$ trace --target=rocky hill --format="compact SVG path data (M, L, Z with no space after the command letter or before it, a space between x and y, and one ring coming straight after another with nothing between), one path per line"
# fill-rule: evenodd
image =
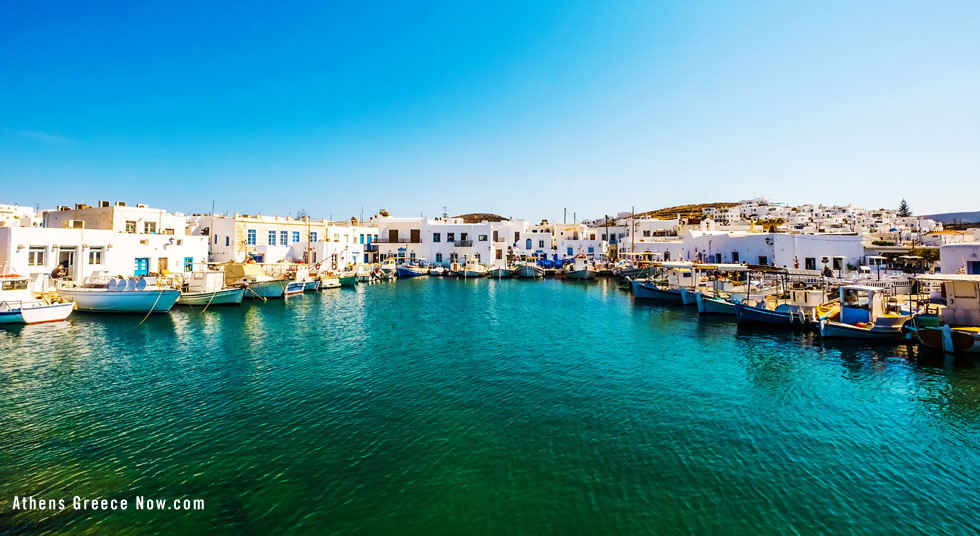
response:
M716 202L714 203L690 204L664 208L635 214L637 218L644 217L648 217L656 219L675 219L678 217L701 217L704 208L726 208L736 206L738 203L726 202Z
M509 221L509 219L492 213L471 213L457 216L453 216L456 218L462 218L465 223L480 223L485 221L492 222Z

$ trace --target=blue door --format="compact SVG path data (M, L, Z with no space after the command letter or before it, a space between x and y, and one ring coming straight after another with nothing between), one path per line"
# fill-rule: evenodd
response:
M139 276L148 275L149 258L135 258L135 274L133 275Z

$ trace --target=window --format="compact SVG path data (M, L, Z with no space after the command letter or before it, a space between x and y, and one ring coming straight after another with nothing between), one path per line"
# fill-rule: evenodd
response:
M733 251L731 257L732 255L732 262L737 264L738 263L740 262L739 258L739 254L737 251Z
M288 231L282 230L284 231L280 231L280 236L279 245L283 246L288 245Z
M468 234L466 233L460 233L461 238L460 239L460 240L465 242L468 238Z
M28 254L28 264L31 266L43 266L45 263L45 247L30 247Z
M184 272L191 272L193 269L193 257L185 257L184 260Z
M520 238L520 232L515 232L514 235L514 241L515 243L519 242Z
M372 240L372 235L367 235L367 244L371 244ZM376 235L375 238L376 240Z
M333 241L338 242L340 241L339 238L340 235L336 233L333 236Z
M478 235L478 240L481 241L487 241L487 235Z
M502 260L503 258L503 250L499 249L497 249L496 252L496 259L498 260Z
M593 254L594 252L594 247L588 247L588 252L589 254Z
M174 229L170 228L166 228L168 229L164 229L164 234L167 235L174 235Z
M94 247L89 249L88 263L91 265L103 265L103 253L104 249L101 247Z
M126 221L125 224L125 232L127 233L134 234L136 233L136 229L137 223L136 221Z
M435 242L440 242L441 240L441 233L433 233L433 236L432 241Z
M816 259L814 258L805 258L805 269L810 270L816 270Z
M268 245L272 246L276 245L276 232L271 230L269 231L268 232Z
M309 235L309 241L312 242L317 242L318 237L318 233L316 232L310 232Z
M540 248L544 248L544 244L545 244L544 240L539 240L538 247Z
M452 242L456 241L455 240L455 233L447 233L447 241Z
M158 272L162 274L168 272L168 258L158 258Z
M217 234L215 235L214 236L214 243L217 244L219 238Z
M155 234L156 232L156 222L144 222L144 233L149 234Z
M532 241L530 238L526 239L525 248L525 249L530 250L532 249Z
M359 242L360 244L364 244L365 242L365 236L364 234L360 234L359 237Z
M435 256L435 261L440 263L443 261L443 257L442 253L437 253Z
M300 242L300 232L298 231L293 231L292 234L292 242L295 243Z
M573 254L573 249L572 247L568 247L567 250L567 254L568 256L572 256Z
M651 231L649 230L644 230L642 236L645 237L650 237L651 235Z
M253 229L249 229L247 232L247 245L257 245L257 231Z
M761 265L768 265L768 260L767 256L759 256L758 259L758 264Z
M225 243L226 247L230 246L230 236L226 236L226 240Z

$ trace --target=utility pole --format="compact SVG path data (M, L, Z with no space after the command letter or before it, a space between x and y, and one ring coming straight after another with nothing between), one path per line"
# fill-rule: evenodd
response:
M563 208L563 224L567 224L567 208Z
M631 238L631 253L635 253L635 205L631 209L631 230L630 234Z

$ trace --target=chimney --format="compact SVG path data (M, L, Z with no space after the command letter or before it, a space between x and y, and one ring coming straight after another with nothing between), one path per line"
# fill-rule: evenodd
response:
M110 202L105 200L102 200L98 201L98 207L102 208L111 206L110 205Z
M115 206L124 207L126 206L126 203L121 201L116 201L115 204Z

